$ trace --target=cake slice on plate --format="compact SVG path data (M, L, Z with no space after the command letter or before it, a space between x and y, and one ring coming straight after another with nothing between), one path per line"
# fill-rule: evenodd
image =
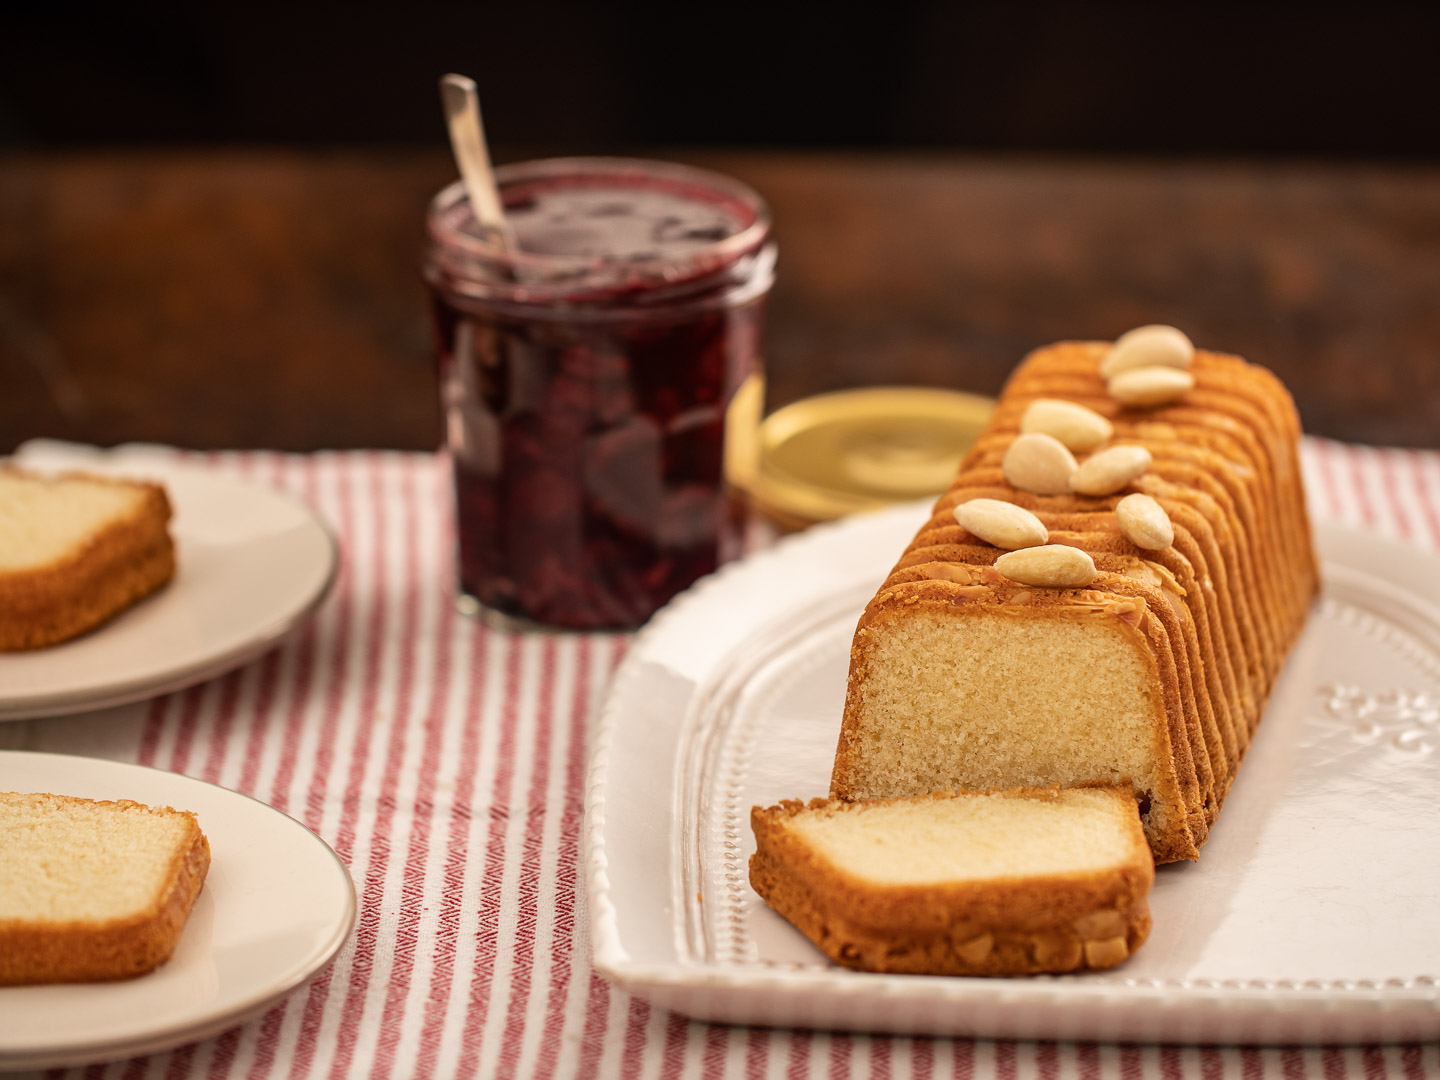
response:
M1131 790L1127 785L1028 789L861 802L791 801L751 811L757 849L750 863L750 880L759 895L838 964L864 971L940 975L1008 975L1110 968L1126 959L1146 939L1151 923L1147 900L1155 869Z
M0 469L0 651L35 649L63 642L94 628L166 584L175 570L174 548L167 529L172 510L163 487L156 484L110 479L79 473L48 476L16 469Z
M209 846L194 814L127 801L100 801L41 793L0 793L0 985L101 981L133 977L153 970L172 956L211 863Z

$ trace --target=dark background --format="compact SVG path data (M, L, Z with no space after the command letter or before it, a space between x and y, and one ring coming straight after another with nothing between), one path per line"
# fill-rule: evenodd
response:
M764 342L771 408L817 392L876 383L947 386L992 395L1025 351L1061 338L1110 338L1142 322L1172 322L1204 346L1236 352L1274 369L1294 392L1308 431L1360 442L1440 447L1440 3L1250 4L1203 3L761 4L192 4L9 4L0 15L0 454L37 435L109 444L141 439L201 448L435 447L441 436L420 263L426 202L455 176L438 104L437 77L454 69L477 79L497 160L570 153L628 153L700 163L751 183L773 207L781 259Z
M228 4L165 5L33 4L6 12L0 43L0 148L88 148L97 146L434 144L443 137L434 87L437 74L456 69L477 79L493 144L522 153L540 147L583 153L693 146L878 149L910 148L1137 154L1259 155L1433 160L1440 149L1440 5L1354 2L1341 4L1112 3L674 4Z

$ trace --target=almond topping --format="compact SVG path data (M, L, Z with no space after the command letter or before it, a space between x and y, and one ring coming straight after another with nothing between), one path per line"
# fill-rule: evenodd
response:
M993 949L994 939L992 933L986 932L961 943L956 947L956 951L962 959L971 964L978 964L982 962L989 956Z
M1088 452L1094 450L1108 440L1113 432L1113 425L1097 412L1077 403L1063 400L1042 398L1032 401L1025 410L1020 421L1020 432L1025 433L1038 433L1051 435L1073 452Z
M1047 970L1068 971L1080 966L1082 959L1082 946L1079 940L1067 934L1056 932L1041 932L1034 934L1028 948L1036 963L1044 966Z
M1084 939L1100 939L1123 936L1127 929L1127 922L1124 916L1116 909L1100 909L1084 916L1074 923L1075 930Z
M1152 463L1152 454L1144 446L1127 445L1111 447L1093 455L1081 464L1071 478L1071 490L1079 494L1098 496L1116 492L1145 473Z
M1069 493L1069 481L1077 466L1074 456L1066 446L1053 436L1041 433L1020 434L1008 447L1002 461L1002 470L1008 482L1018 489L1035 494L1052 495Z
M1147 495L1137 493L1125 496L1116 506L1116 514L1122 534L1139 547L1151 550L1158 550L1172 546L1174 538L1173 526L1166 512L1155 499Z
M1125 405L1141 407L1148 407L1166 404L1179 398L1194 386L1194 377L1187 371L1169 367L1150 366L1123 370L1108 381L1108 391L1113 398Z
M975 584L981 577L977 570L960 564L950 563L930 563L921 567L926 577L935 580L947 580L963 585Z
M1177 328L1167 325L1153 324L1135 328L1120 336L1101 363L1100 374L1108 379L1123 371L1135 368L1154 366L1188 369L1193 361L1194 347L1189 338Z
M1114 966L1126 959L1129 953L1125 937L1114 938L1086 941L1084 947L1086 965L1091 968L1105 968Z
M979 539L996 547L1011 550L1045 544L1048 540L1048 531L1039 518L1029 511L1010 503L995 499L977 498L958 505L952 509L957 522L967 531Z
M1045 545L1013 551L999 557L994 564L996 570L1010 580L1032 587L1061 588L1080 588L1090 584L1097 573L1092 557L1083 550L1063 545Z

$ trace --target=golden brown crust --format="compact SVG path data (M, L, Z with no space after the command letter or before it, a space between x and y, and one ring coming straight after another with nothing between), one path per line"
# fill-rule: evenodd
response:
M173 953L207 875L210 862L210 847L193 814L167 808L149 808L128 800L99 803L180 816L188 820L190 834L186 843L177 850L166 876L166 883L154 904L132 916L118 920L53 922L19 919L0 920L0 985L18 985L119 980L147 973L167 961ZM46 796L66 802L68 797Z
M1237 357L1200 350L1194 358L1195 390L1173 405L1153 410L1125 410L1107 396L1097 366L1109 345L1095 342L1068 342L1036 351L1014 375L992 426L1014 426L1024 405L1036 396L1064 396L1093 408L1112 419L1117 439L1133 437L1155 450L1167 446L1174 455L1189 455L1201 463L1231 492L1244 523L1233 528L1239 560L1252 568L1244 577L1232 566L1229 576L1257 595L1250 623L1263 622L1272 643L1269 661L1248 673L1244 690L1258 703L1247 711L1244 743L1259 716L1258 702L1263 701L1288 649L1303 628L1318 588L1318 565L1314 555L1298 460L1299 418L1290 395L1271 373ZM1242 598L1236 612L1243 625L1229 629L1241 633L1247 616Z
M122 481L84 474L70 474L94 482L127 486L141 491L143 497L134 512L104 528L80 549L44 567L19 571L0 571L0 651L30 650L57 644L93 629L170 581L175 571L174 548L167 529L172 510L164 488L156 484Z
M1289 590L1294 623L1302 626L1319 581L1296 452L1301 432L1298 414L1287 390L1273 374L1236 356L1198 350L1192 368L1197 387L1176 405L1156 410L1125 410L1108 398L1098 372L1098 360L1109 346L1102 342L1066 342L1035 352L1016 373L1006 391L1021 399L1062 376L1064 396L1095 395L1100 410L1116 421L1118 435L1136 418L1149 423L1177 422L1198 424L1239 443L1252 462L1253 482L1274 492L1257 506L1276 526L1275 539L1295 573L1286 577L1281 586Z
M1182 501L1204 516L1214 530L1221 551L1234 551L1234 574L1243 587L1245 597L1254 597L1253 610L1247 608L1245 624L1253 626L1258 648L1262 650L1266 661L1260 671L1265 672L1277 667L1274 657L1285 650L1278 642L1284 637L1284 608L1275 591L1280 587L1274 576L1257 570L1261 557L1258 550L1267 535L1252 522L1248 528L1229 492L1210 471L1220 474L1214 454L1201 458L1206 468L1176 458L1190 449L1173 440L1132 437L1114 439L1116 446L1128 443L1145 446L1155 458L1148 475L1135 482L1134 488L1158 498L1169 497ZM982 464L998 467L1014 431L998 430L977 443L967 459L977 467ZM1280 565L1278 554L1267 550L1266 566Z
M888 886L867 881L822 858L784 826L797 813L922 800L880 800L858 805L817 799L808 805L792 800L770 808L754 807L750 816L758 847L750 862L750 880L759 895L835 962L858 970L893 973L990 976L1107 969L1123 961L1145 941L1151 926L1147 897L1155 875L1137 815L1129 858L1112 869L1088 874L1048 874L943 885ZM1031 799L1057 798L1059 789L1045 788L977 793ZM1127 791L1095 784L1112 792L1123 806L1133 806Z

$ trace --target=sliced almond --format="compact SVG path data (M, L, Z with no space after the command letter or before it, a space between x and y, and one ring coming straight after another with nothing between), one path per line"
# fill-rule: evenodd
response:
M1027 946L1029 953L1037 964L1044 966L1046 970L1068 971L1080 966L1082 959L1082 944L1077 938L1062 932L1046 932L1042 931L1035 934Z
M1013 551L999 557L994 564L995 569L1005 577L1024 585L1051 588L1078 588L1091 584L1097 573L1092 557L1084 550L1064 545L1045 545Z
M977 569L954 563L937 563L926 564L921 568L928 578L935 580L946 580L967 586L976 584L983 580L983 576Z
M1113 424L1097 412L1077 403L1063 400L1042 398L1032 401L1025 410L1020 421L1020 432L1025 433L1038 433L1051 435L1073 452L1090 452L1106 442L1113 434Z
M1087 941L1084 945L1084 950L1086 965L1091 968L1102 968L1113 967L1127 958L1129 951L1125 937L1119 936L1113 938Z
M1125 370L1151 366L1163 366L1187 370L1193 361L1194 347L1190 340L1182 331L1169 325L1153 324L1136 328L1120 336L1101 363L1100 372L1107 379Z
M1041 495L1065 494L1069 492L1069 480L1078 466L1073 455L1055 436L1039 433L1030 433L1017 436L1007 449L1002 461L1002 470L1008 482L1020 490Z
M984 961L992 952L994 945L994 939L991 933L985 932L958 945L956 950L965 961L972 964L978 964Z
M1122 534L1137 546L1150 550L1158 550L1172 546L1174 539L1173 526L1166 512L1155 499L1147 495L1136 493L1125 496L1116 506L1116 513Z
M1083 916L1073 924L1075 930L1083 939L1092 940L1123 936L1127 929L1127 921L1119 911L1114 909L1101 909Z
M1152 456L1144 446L1125 445L1107 448L1086 459L1071 477L1071 488L1075 493L1087 495L1106 495L1119 491L1133 480L1143 475L1152 464Z
M1110 378L1107 388L1111 396L1123 404L1131 406L1148 407L1170 403L1194 387L1194 377L1187 371L1171 367L1150 366L1127 369Z
M958 523L971 534L996 547L1011 550L1045 544L1048 540L1048 531L1039 518L1029 511L1010 503L995 499L977 498L955 506L953 512Z

